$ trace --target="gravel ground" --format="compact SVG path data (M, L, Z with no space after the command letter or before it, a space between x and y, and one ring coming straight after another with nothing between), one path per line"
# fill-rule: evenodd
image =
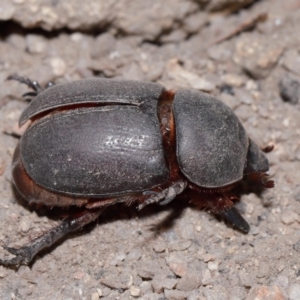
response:
M0 0L0 198L0 242L12 246L23 245L59 222L54 209L50 213L45 209L33 210L12 190L10 165L14 148L19 140L10 134L18 132L17 121L26 104L21 96L28 89L18 83L4 80L13 73L39 80L42 85L49 81L62 82L93 76L121 78L158 82L174 90L181 87L195 88L217 96L230 106L239 117L251 138L262 147L272 144L276 147L268 156L271 166L270 173L277 186L258 195L253 193L244 194L237 206L251 226L251 231L245 235L231 228L206 211L196 209L179 199L166 207L151 206L138 213L134 208L112 207L98 222L67 238L41 254L28 266L22 266L17 270L0 267L0 299L90 299L209 300L300 299L300 185L298 181L300 174L300 0L263 0L259 1L189 0L96 0L70 2L53 0ZM0 256L5 257L5 250L1 249Z

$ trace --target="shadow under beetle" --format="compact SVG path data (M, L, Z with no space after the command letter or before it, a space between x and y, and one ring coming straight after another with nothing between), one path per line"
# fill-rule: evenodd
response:
M245 233L249 232L249 225L232 205L237 198L232 189L248 174L257 179L256 183L268 188L275 184L267 179L268 161L264 153L273 150L270 146L262 150L249 138L240 122L232 110L219 100L207 94L192 89L180 89L176 92L168 91L161 84L135 81L92 78L48 87L43 90L36 81L13 75L8 78L28 85L33 91L23 96L33 98L20 117L19 124L22 125L30 119L31 124L22 136L14 154L12 168L14 185L26 201L52 207L80 206L80 214L71 215L57 226L19 249L4 247L16 257L6 260L0 260L0 264L7 265L28 264L39 251L50 246L67 234L80 228L96 219L109 206L117 203L136 204L139 209L151 203L167 204L183 191L190 191L194 202L200 206L208 207L212 212L221 215L233 225Z

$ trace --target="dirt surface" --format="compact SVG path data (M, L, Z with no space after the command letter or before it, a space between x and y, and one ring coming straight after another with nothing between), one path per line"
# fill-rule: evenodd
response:
M10 161L18 139L9 134L18 132L17 121L26 104L21 96L28 89L18 83L4 80L14 73L37 80L42 84L52 81L58 83L94 76L132 79L159 82L169 88L189 87L208 92L220 98L232 108L241 120L251 138L263 147L273 143L276 149L268 155L271 167L270 174L276 182L276 187L259 195L252 193L243 195L237 206L252 228L247 236L229 227L208 212L195 209L190 204L179 199L165 207L151 206L139 212L132 208L113 207L98 222L67 238L36 257L32 264L15 269L0 267L0 299L107 299L192 300L283 299L300 300L300 103L300 0L227 1L217 0L195 1L165 0L47 1L0 0L0 198L0 242L12 246L23 245L59 222L55 216L55 209L48 214L46 209L33 210L12 190ZM5 249L1 249L0 257L6 257Z

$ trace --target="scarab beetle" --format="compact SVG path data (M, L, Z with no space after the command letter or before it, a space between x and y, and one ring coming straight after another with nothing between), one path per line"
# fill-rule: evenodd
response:
M24 95L34 97L29 105L23 112L19 121L20 126L30 119L31 124L22 136L14 154L12 168L14 185L23 197L30 203L36 203L51 207L56 206L63 207L76 206L81 208L80 213L69 217L59 225L20 249L4 247L16 257L9 260L0 260L1 265L16 265L29 263L40 250L51 245L63 236L95 220L108 206L118 203L136 204L140 209L151 203L167 204L184 191L190 191L194 202L209 208L214 212L220 214L242 231L248 232L250 226L233 207L233 201L236 197L232 191L236 184L241 181L246 174L253 174L264 187L273 187L273 182L266 179L269 164L264 152L271 151L271 146L262 150L249 138L240 122L232 110L219 100L207 94L192 89L180 89L176 92L168 91L161 84L126 80L118 80L98 78L86 79L63 84L54 85L42 90L37 82L15 75L8 77L26 84L35 91Z

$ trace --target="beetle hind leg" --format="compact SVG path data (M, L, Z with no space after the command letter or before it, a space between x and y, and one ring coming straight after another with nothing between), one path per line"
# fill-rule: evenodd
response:
M46 233L30 242L29 244L18 249L10 247L4 246L3 248L12 254L16 256L11 259L0 259L0 265L9 266L18 266L22 264L25 265L29 264L38 252L53 245L57 241L69 233L77 230L97 219L104 210L104 208L94 210L86 210L79 215L74 217L70 217L64 220L57 226L53 228Z

